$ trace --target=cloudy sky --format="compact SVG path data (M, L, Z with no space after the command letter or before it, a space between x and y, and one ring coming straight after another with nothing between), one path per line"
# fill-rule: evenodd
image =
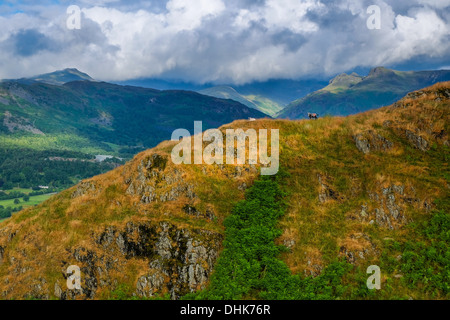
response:
M262 0L153 0L149 1L117 0L1 0L0 5L0 78L17 78L35 75L73 66L100 80L117 81L139 78L175 79L199 83L207 82L240 84L271 79L327 78L339 73L384 66L405 70L450 69L450 0ZM368 29L367 22L371 15L367 9L372 5L380 7L381 29ZM81 8L80 29L69 29L66 23L75 21L66 11L71 4Z

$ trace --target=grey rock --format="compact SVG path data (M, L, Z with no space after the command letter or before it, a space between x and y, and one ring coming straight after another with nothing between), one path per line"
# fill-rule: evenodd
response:
M169 291L171 298L176 299L185 294L205 288L218 256L223 236L219 234L204 230L191 230L179 228L168 222L162 222L155 224L148 222L135 223L130 221L122 231L107 227L104 232L96 237L96 243L112 255L119 251L125 259L143 259L148 261L148 272L137 279L136 295L143 297L151 297L163 291ZM108 274L101 266L106 257L98 258L94 256L88 257L90 251L77 250L74 254L77 261L83 261L88 271L96 277L97 281L100 285L104 282L109 285ZM83 286L83 291L95 289L96 282L92 282L92 286Z
M54 290L54 294L58 299L63 300L64 300L65 295L64 295L63 291L57 282L56 284L55 282Z
M359 151L364 152L362 153L366 154L370 153L370 145L368 141L362 134L357 134L359 135L354 136L354 139L357 147Z
M372 151L387 151L393 147L393 143L384 137L377 133L371 130L369 130L363 134L356 134L353 138L359 151L363 152L364 154L368 154Z
M75 198L80 197L88 193L91 193L96 191L97 190L95 184L92 182L88 182L90 181L86 182L82 182L78 185L76 189L72 194L72 198Z
M406 130L406 136L409 142L416 148L420 150L425 152L429 150L429 145L428 141L423 138L423 137L416 134L408 130Z
M164 282L165 280L164 276L159 273L157 271L153 273L145 276L140 277L137 283L137 294L141 297L149 298L154 296L155 293L163 289Z

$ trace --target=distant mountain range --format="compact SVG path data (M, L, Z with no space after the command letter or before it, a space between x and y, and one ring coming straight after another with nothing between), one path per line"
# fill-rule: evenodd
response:
M209 84L199 85L177 81L149 79L133 80L120 83L160 89L171 89L197 91L202 94L214 97L233 100L241 103L250 108L256 109L273 117L296 119L306 118L308 113L317 113L321 116L329 115L334 116L346 116L389 105L401 98L409 92L441 82L450 80L450 70L409 72L392 70L382 67L378 67L371 70L366 77L355 73L348 74L344 73L337 76L330 81L314 80L271 80L263 82L255 82L244 85L219 85Z
M179 81L172 81L156 79L139 79L121 82L116 84L137 86L162 90L184 90L195 91L207 95L220 98L231 99L242 103L247 106L258 110L272 116L280 111L291 102L306 95L322 88L329 83L326 81L313 79L305 80L292 80L276 79L263 82L255 82L243 85L225 84L226 85L206 84L201 85Z
M280 118L284 118L297 119L306 118L308 112L317 113L321 116L329 115L336 116L344 116L358 113L388 105L405 96L408 92L416 90L436 83L450 80L450 70L434 71L406 72L392 70L382 67L377 67L370 71L369 75L364 77L354 73L348 75L344 73L331 80L328 86L291 103L276 115Z

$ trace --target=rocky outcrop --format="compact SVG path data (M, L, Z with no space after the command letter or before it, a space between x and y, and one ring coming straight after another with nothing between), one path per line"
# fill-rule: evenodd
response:
M373 151L387 151L393 147L393 143L388 140L384 137L377 133L371 130L355 135L353 138L359 151L364 152L362 153L367 154Z
M109 227L103 232L95 237L96 250L90 250L80 247L69 251L70 255L75 259L79 266L83 275L82 282L82 290L63 290L64 285L56 282L54 295L61 299L95 298L97 290L102 287L114 287L114 279L110 277L112 271L120 272L128 260L138 259L146 262L147 266L146 270L141 270L142 274L136 280L135 295L142 297L151 297L164 292L169 293L172 299L176 299L183 295L205 288L207 284L218 256L222 241L222 235L206 230L202 230L179 228L167 222L162 222L158 224L146 223L135 223L129 222L124 229ZM67 279L65 271L70 264L66 262L61 265L63 273Z
M180 227L168 222L140 221L142 222L129 222L122 227L116 226L109 226L99 233L94 233L82 243L70 248L66 248L64 253L59 254L60 264L55 269L60 271L55 281L54 273L49 277L45 274L36 275L34 261L31 255L46 249L36 246L30 251L26 245L21 249L17 248L12 252L7 244L2 243L0 247L0 266L6 265L9 274L2 279L0 297L4 299L20 299L33 298L46 300L55 297L62 300L87 299L100 299L99 293L114 290L125 281L130 284L133 295L140 297L151 297L168 294L174 300L186 294L206 288L220 251L224 235L219 233L190 227ZM68 267L75 265L81 269L81 290L69 289L67 285ZM26 294L21 297L19 288L26 288ZM133 267L137 272L126 273ZM29 234L29 239L35 238L33 234ZM15 234L11 234L11 240Z
M436 90L432 91L428 90L420 90L413 92L409 93L406 97L407 99L411 99L416 100L425 97L427 97L427 95L433 95L436 102L439 102L443 100L447 100L450 99L450 89L443 87L445 88L440 88Z
M392 230L397 229L407 224L411 219L406 216L407 207L412 207L425 212L430 212L432 209L431 201L427 200L422 200L418 198L413 187L406 188L403 184L393 184L387 187L382 187L377 191L369 191L368 196L372 203L366 203L361 206L356 215L351 214L349 218L353 220L357 219L361 221L369 222L371 224L377 224L378 226Z
M75 191L71 194L72 199L75 198L80 197L86 194L94 194L97 190L97 188L93 182L89 181L85 182L82 182L78 185L77 186Z
M343 197L339 195L336 191L331 188L328 183L327 180L331 179L330 178L320 174L318 174L318 179L320 187L319 195L319 199L320 203L324 203L331 200L336 200L343 199Z
M425 152L428 151L429 147L429 144L427 140L421 136L412 132L413 131L406 130L405 133L408 140L414 147L420 150Z
M17 116L13 116L10 111L5 111L3 121L3 126L5 126L9 131L9 132L13 133L17 131L25 131L33 134L40 135L45 135L44 133L33 125L30 120L22 117Z
M196 209L196 207L186 204L183 208L183 210L187 215L192 216L198 218L205 218L210 220L214 220L216 217L212 209L206 209L206 213L204 213Z
M401 196L404 195L404 187L393 185L387 188L382 188L381 193L377 192L370 192L368 197L376 203L376 207L373 212L369 213L366 205L362 206L360 215L365 220L370 220L370 224L375 223L380 226L386 228L393 229L399 224L405 224L406 220L402 210L397 201L397 195Z
M147 204L154 202L166 202L176 200L183 196L192 199L196 198L194 191L194 185L190 183L185 182L181 172L176 169L166 172L165 170L168 159L157 154L154 154L141 162L137 169L137 175L134 179L133 177L127 179L128 188L126 193L133 196L139 196L141 199L141 203Z
M347 262L353 264L358 264L363 262L369 258L379 254L379 251L376 246L373 242L370 236L364 233L354 233L349 236L340 247L339 251L341 256L344 257Z
M5 242L0 242L0 267L5 262L6 258L5 250L10 242L11 242L16 235L17 231L12 231L8 228L2 228L4 229L0 229L0 239L3 238Z

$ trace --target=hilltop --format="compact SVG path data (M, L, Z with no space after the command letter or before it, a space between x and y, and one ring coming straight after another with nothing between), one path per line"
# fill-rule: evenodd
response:
M308 113L317 113L322 116L330 115L337 116L342 116L351 115L389 105L401 98L409 92L441 82L450 80L450 71L446 70L438 71L433 71L407 72L392 70L382 67L378 67L371 70L369 74L364 77L354 73L350 75L344 74L339 75L330 81L329 85L300 99L293 101L276 115L280 118L299 119L306 118Z
M2 80L6 82L10 81L14 81L26 84L30 84L34 82L38 82L53 85L62 85L69 82L78 81L96 81L87 74L82 72L75 68L66 68L66 69L40 75L35 76L28 78L23 78L15 80Z
M38 207L26 209L0 224L0 293L3 299L49 298L68 299L99 299L145 297L169 297L173 300L209 287L211 277L222 280L233 263L245 264L246 256L261 255L270 260L249 260L244 270L235 270L239 279L254 279L255 282L237 283L231 278L228 283L239 293L235 298L363 299L449 299L448 229L450 225L449 208L449 134L450 81L409 94L393 105L354 116L295 121L262 119L252 122L239 120L221 127L223 133L228 128L280 129L280 176L269 183L260 182L258 166L174 165L169 158L175 142L165 142L138 155L127 164L110 172L87 180L53 197ZM251 213L274 206L286 211L265 217L264 223L277 224L281 232L271 229L270 233L257 233L244 240L250 244L274 237L283 250L271 246L271 255L246 246L230 247L236 234L235 226L251 221ZM69 265L79 265L82 271L82 291L66 289L66 271ZM376 264L382 269L382 291L368 291L366 268ZM301 288L283 287L284 281L293 275ZM277 265L281 272L273 280L265 266ZM215 287L214 297L227 297L234 292ZM276 191L275 183L283 192Z

